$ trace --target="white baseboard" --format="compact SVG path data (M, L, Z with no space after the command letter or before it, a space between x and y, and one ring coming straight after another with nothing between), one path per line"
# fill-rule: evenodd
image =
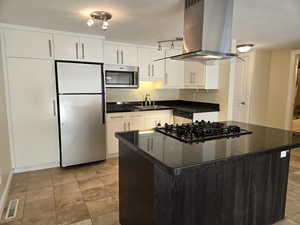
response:
M60 165L60 163L58 162L51 162L53 163L48 163L40 165L33 166L27 167L22 167L16 168L14 169L14 173L19 173L32 171L46 169L59 167Z
M119 154L117 153L113 153L111 154L107 154L107 159L118 158L119 156Z
M1 196L0 197L0 218L2 218L2 214L5 207L5 205L7 201L8 196L11 183L13 174L13 171L10 172L12 173L10 173L7 181L3 192Z

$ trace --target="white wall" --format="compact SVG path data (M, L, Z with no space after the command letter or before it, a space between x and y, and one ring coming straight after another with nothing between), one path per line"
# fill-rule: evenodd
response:
M121 89L123 88L115 89L107 89L107 94L106 98L108 102L123 101L140 101L144 100L146 93L149 93L153 101L162 100L177 100L179 97L179 90L177 89L159 89L161 86L161 82L148 82L143 81L145 82L140 82L140 87L137 89Z
M268 94L269 86L270 72L271 52L266 50L255 50L250 55L250 64L249 83L249 94L250 92L249 99L249 122L256 124L265 125L267 124L266 120L267 116L268 100Z
M1 181L0 186L0 217L1 215L1 209L4 197L3 195L4 191L4 189L8 181L9 175L12 171L12 168L10 152L9 139L8 124L6 106L5 96L4 77L3 64L3 60L1 52L2 48L1 43L1 38L0 41L0 177ZM0 33L0 38L1 36L1 31Z
M270 73L267 110L266 120L268 125L274 127L281 128L285 128L285 123L287 103L288 90L289 72L290 68L291 52L290 50L277 50L272 52L271 58Z

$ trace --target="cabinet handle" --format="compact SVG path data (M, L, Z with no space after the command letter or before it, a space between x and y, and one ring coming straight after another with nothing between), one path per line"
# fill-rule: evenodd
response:
M117 48L117 64L119 64L119 50Z
M54 100L52 101L53 113L54 117L56 117L56 101Z
M152 78L154 75L154 65L152 63Z
M123 123L124 129L125 132L126 130L126 122Z
M80 44L76 43L75 47L76 45L76 59L78 59L78 45Z
M153 152L153 138L151 138L151 152Z
M148 77L150 77L150 64L148 64Z
M83 42L82 45L82 58L85 59L85 47Z
M121 116L117 116L113 117L109 117L112 119L119 119L120 117L120 119L124 117Z
M124 60L123 56L124 56L123 50L122 49L121 54L122 64L124 64Z
M128 122L128 130L129 132L131 128L130 127L130 122Z
M50 57L52 57L52 44L51 40L48 40L49 52Z
M165 73L165 83L167 86L168 82L168 73Z
M149 153L149 148L150 144L148 143L150 143L150 139L147 139L147 149Z

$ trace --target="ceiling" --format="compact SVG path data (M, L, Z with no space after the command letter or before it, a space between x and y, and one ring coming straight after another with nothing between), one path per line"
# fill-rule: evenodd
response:
M152 0L0 0L0 22L5 23L17 24L52 29L90 34L103 35L110 40L141 44L146 44L155 45L157 40L163 40L182 36L183 22L183 0L156 0L154 4ZM274 47L279 48L288 47L292 48L300 45L300 0L288 0L284 1L280 0L235 0L234 27L234 37L243 43L250 42L262 47ZM113 16L109 30L104 32L96 26L90 27L86 26L86 21L90 12L102 9L111 12Z

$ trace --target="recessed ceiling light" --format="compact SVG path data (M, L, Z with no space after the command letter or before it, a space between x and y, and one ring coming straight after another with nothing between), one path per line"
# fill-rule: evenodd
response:
M254 44L240 44L242 45L237 45L237 50L241 53L246 53L250 51L254 46Z

